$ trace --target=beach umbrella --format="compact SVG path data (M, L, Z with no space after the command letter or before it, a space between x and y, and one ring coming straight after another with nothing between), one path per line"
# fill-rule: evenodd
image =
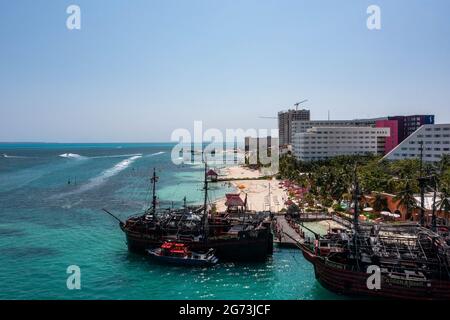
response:
M246 188L246 186L242 184L241 183L238 187L240 190L241 188L241 190Z

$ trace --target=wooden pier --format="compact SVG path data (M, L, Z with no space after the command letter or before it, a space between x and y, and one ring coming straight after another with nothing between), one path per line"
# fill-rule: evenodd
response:
M279 215L274 217L274 231L275 235L274 239L274 243L281 247L298 248L298 243L302 241L300 234L289 224L284 215Z

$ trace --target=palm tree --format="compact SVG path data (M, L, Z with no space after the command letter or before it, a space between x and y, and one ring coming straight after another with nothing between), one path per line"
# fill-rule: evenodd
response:
M441 199L436 202L436 206L442 213L442 211L445 213L447 225L449 224L449 220L448 217L450 210L450 190L446 187L445 187L441 189L440 198Z
M404 188L393 198L393 200L398 202L397 205L397 210L401 207L406 208L406 215L405 219L408 220L412 218L412 210L418 207L413 191L410 187L409 181L407 181Z
M377 193L373 201L373 209L378 212L379 212L385 209L388 205L387 198L379 193Z

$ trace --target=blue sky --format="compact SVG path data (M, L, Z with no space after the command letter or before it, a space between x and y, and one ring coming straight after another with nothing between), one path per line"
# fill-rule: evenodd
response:
M450 0L347 1L265 0L190 0L144 0L120 1L112 0L30 1L1 1L0 11L0 141L110 142L115 141L169 141L171 132L177 128L192 129L194 120L204 120L204 127L225 128L276 128L276 120L259 120L258 116L275 116L278 110L288 108L299 100L310 99L306 105L314 119L326 119L328 109L333 119L356 118L403 114L434 113L438 123L450 122ZM381 6L382 30L370 31L366 28L367 8L371 3ZM81 30L69 31L66 27L66 7L75 3L81 7Z

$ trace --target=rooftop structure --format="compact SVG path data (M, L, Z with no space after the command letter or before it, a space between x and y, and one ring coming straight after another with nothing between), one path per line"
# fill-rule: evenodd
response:
M298 133L305 132L309 129L316 127L375 127L377 121L382 120L387 120L387 118L374 118L372 119L364 119L342 120L311 120L307 121L303 120L299 120L293 121L292 126L292 135Z
M226 200L225 204L227 208L227 212L242 212L245 210L246 204L241 198L239 194L226 194Z

